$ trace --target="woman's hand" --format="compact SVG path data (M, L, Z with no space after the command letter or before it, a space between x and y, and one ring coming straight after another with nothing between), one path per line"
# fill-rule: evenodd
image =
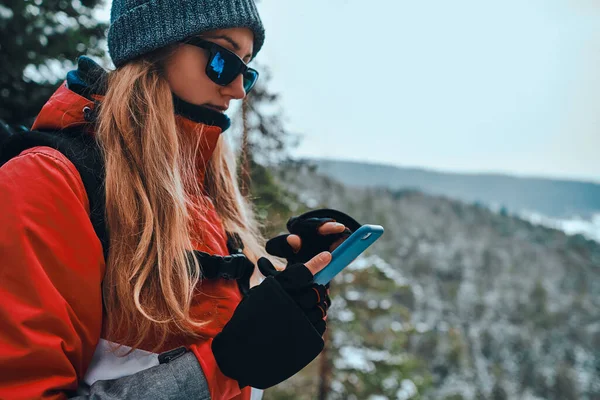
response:
M257 265L261 272L267 277L272 277L280 284L283 289L294 301L299 306L320 335L324 334L326 327L325 322L328 308L331 304L327 287L313 282L313 276L327 266L331 260L331 253L327 252L322 252L304 264L299 263L288 266L282 271L278 271L268 259L263 257L258 260Z
M327 222L317 229L320 235L327 235L338 234L344 232L346 228L343 224L336 222ZM290 234L286 239L289 244L293 249L294 253L298 253L301 249L302 243L300 236L294 234ZM329 252L331 252L341 244L348 236L346 236L339 239L332 244L329 249Z
M324 344L322 336L326 328L325 318L330 302L325 286L314 283L313 276L331 262L331 253L322 252L306 262L292 264L282 271L277 271L268 259L260 258L257 263L259 268L267 277L261 284L252 288L236 309L232 317L222 330L214 339L211 347L216 361L222 373L238 381L241 388L247 385L263 389L273 386L294 375L312 361L322 351Z
M266 244L266 251L273 256L285 258L289 265L299 263L305 263L318 254L324 251L332 251L336 248L355 231L361 226L358 222L348 215L336 210L328 209L321 209L308 212L297 217L292 217L287 223L287 228L290 233L280 235L269 240Z

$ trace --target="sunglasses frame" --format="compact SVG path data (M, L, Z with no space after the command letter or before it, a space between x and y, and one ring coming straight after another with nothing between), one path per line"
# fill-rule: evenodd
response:
M258 71L250 67L235 53L226 48L208 40L197 37L193 37L180 42L186 44L187 44L210 51L209 52L209 58L206 65L205 72L210 79L216 84L220 86L227 86L236 79L240 74L244 75L249 71L253 72L256 76L256 78L252 84L248 89L244 89L247 95L253 88L258 80L259 76L260 76ZM233 78L228 82L224 83L220 83L210 78L211 64L218 52L226 53L238 60L240 65L237 72L233 74Z

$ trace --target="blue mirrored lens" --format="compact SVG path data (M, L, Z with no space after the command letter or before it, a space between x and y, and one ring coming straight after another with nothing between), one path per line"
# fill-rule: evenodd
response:
M255 70L248 69L244 75L244 88L246 93L247 93L252 89L256 82L258 78L258 74Z
M211 69L217 74L217 78L219 78L220 79L224 69L225 65L225 61L222 56L220 52L217 52L213 58L210 64Z

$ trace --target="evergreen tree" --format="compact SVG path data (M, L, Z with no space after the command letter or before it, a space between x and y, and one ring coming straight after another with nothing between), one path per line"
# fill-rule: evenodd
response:
M577 386L573 377L572 370L566 363L562 363L559 368L557 372L552 390L555 399L568 400L574 400L579 398L578 393Z
M240 110L241 118L243 122L240 150L240 184L243 194L250 197L253 201L258 212L258 216L264 226L263 233L268 236L274 235L283 229L287 220L292 214L290 207L291 202L296 202L277 183L273 172L276 165L283 162L289 161L289 150L297 144L295 136L285 129L282 117L282 113L278 106L279 96L270 90L268 84L270 77L268 69L264 66L257 66L261 73L261 78L257 85L244 101Z
M100 44L108 24L97 21L93 16L94 9L104 4L104 0L3 0L0 4L0 88L0 118L8 123L30 125L44 103L64 78L65 72L81 53L96 56L103 56L103 51Z
M493 387L491 396L492 400L507 400L508 398L506 391L505 391L501 382L497 381Z

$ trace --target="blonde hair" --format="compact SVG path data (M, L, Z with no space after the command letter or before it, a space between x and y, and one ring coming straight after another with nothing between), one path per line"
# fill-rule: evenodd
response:
M103 284L103 296L106 313L105 328L111 340L136 348L148 338L154 338L157 350L171 334L196 335L195 331L208 322L195 319L190 315L190 303L201 282L201 267L196 259L188 256L194 240L198 240L192 231L191 216L202 216L207 204L202 192L202 186L211 198L227 232L237 233L243 242L246 256L253 262L265 255L264 242L250 202L242 196L239 190L235 155L222 134L210 159L205 166L205 181L198 182L199 131L197 135L183 134L176 123L172 95L161 65L174 48L155 52L141 59L134 60L109 73L105 98L100 106L96 136L104 155L106 167L106 223L110 238L110 247Z

